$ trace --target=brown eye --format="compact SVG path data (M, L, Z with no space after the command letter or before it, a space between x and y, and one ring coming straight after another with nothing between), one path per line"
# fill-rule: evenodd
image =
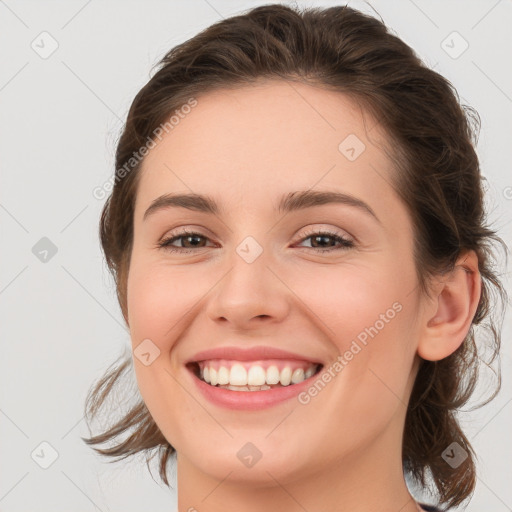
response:
M354 242L336 233L325 231L309 233L306 237L302 238L302 242L311 238L311 249L323 253L338 250L343 250L349 248L354 247ZM337 242L341 246L334 247ZM333 242L329 244L329 238Z
M184 231L180 233L172 236L161 241L158 245L161 248L163 248L172 252L178 251L179 252L192 252L186 249L202 248L206 246L201 245L201 239L207 240L207 237L195 232ZM181 247L179 246L172 245L174 242L179 240L182 239L182 243Z

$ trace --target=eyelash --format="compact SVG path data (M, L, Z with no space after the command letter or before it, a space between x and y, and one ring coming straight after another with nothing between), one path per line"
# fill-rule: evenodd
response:
M345 250L354 247L354 242L335 233L328 230L322 231L311 231L299 241L302 242L314 236L328 236L333 238L337 242L341 243L342 247L334 248L321 249L312 247L307 248L319 253L325 253L340 250ZM157 247L172 252L190 253L196 249L190 248L182 248L171 246L171 243L181 238L189 236L198 236L204 238L209 238L199 233L186 230L182 231L157 243ZM197 249L203 249L206 247L200 247Z

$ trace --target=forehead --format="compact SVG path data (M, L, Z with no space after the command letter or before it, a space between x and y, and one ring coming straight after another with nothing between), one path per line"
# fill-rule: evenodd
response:
M341 93L296 82L270 80L234 89L223 89L196 97L197 105L176 124L149 153L143 161L136 203L136 213L159 195L166 192L190 192L208 194L219 199L244 204L268 201L293 189L335 188L369 196L382 194L383 187L392 190L386 177L391 171L392 165L382 148L389 142L379 124L353 100Z

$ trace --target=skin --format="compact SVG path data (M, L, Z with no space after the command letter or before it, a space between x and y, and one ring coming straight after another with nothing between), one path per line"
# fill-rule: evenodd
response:
M412 512L418 510L403 479L401 448L406 409L420 358L435 360L447 357L461 344L470 326L481 293L476 254L465 253L454 271L432 282L432 299L419 293L413 258L413 228L409 213L389 183L394 166L381 148L388 141L377 123L346 96L310 85L266 80L256 85L198 96L198 105L148 153L143 163L134 216L134 241L128 278L128 320L134 349L146 338L159 348L161 354L147 367L134 357L136 375L141 395L164 436L177 449L178 499L179 512L290 511ZM305 405L294 399L259 411L234 411L209 403L192 384L184 363L199 350L229 345L251 346L268 345L311 356L329 365L346 352L355 338L397 302L403 307L321 392ZM307 189L339 191L358 197L370 206L380 221L352 206L340 204L317 206L284 215L274 210L278 200L285 193ZM156 197L168 192L208 194L225 210L219 216L180 208L161 209L143 221L143 214ZM179 232L182 227L204 235L196 249L185 237L173 242L174 247L196 252L179 253L156 247L159 240ZM311 247L339 248L334 238L317 245L309 234L327 229L355 242L354 247L317 253ZM367 147L355 161L349 161L337 148L348 134L355 134ZM250 265L235 250L246 236L252 236L264 250ZM251 468L244 467L236 453L249 441L261 451L263 457Z

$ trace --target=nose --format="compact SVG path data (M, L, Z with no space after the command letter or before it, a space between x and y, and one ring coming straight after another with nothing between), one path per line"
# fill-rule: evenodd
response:
M237 253L230 260L231 266L212 290L208 300L207 313L210 319L215 322L228 324L235 330L248 330L261 327L264 320L266 324L282 322L289 312L291 298L293 294L285 284L286 280L279 276L279 270L269 259L265 250L255 260L245 259Z

